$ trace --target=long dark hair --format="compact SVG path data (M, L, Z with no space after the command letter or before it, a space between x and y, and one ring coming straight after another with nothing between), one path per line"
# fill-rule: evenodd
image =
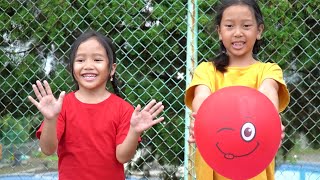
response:
M215 18L215 23L216 27L220 26L220 25L222 18L223 13L225 9L233 5L247 5L249 8L253 10L255 18L259 28L259 26L264 24L264 21L262 13L256 1L254 0L222 0L221 4L220 5L217 10L217 14ZM213 59L213 62L217 70L221 72L227 72L226 68L229 64L229 57L228 57L226 49L223 44L221 40L220 43L220 51L218 56ZM256 40L253 49L252 53L253 51L254 56L259 52L261 44L262 44L262 40Z
M71 46L70 55L69 69L76 85L76 88L78 91L79 87L78 83L76 80L74 76L74 72L73 67L76 53L80 44L89 39L93 37L94 38L103 46L106 51L107 57L108 55L109 65L109 73L111 73L113 63L116 63L116 58L115 49L111 39L105 36L104 36L100 33L92 30L88 30L79 36ZM112 78L111 82L114 92L117 96L121 97L120 92L118 87L118 83L115 74L111 77L109 75L109 79Z

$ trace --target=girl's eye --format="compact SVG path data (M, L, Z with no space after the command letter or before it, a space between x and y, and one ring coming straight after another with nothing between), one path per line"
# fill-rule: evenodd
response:
M95 59L95 61L104 61L100 59L99 59Z
M234 26L231 25L225 25L225 27L230 28Z
M245 28L248 28L252 26L253 25L244 25Z
M85 60L79 59L74 60L77 62L83 62Z
M255 138L256 131L255 127L252 123L248 122L244 124L241 129L241 135L242 139L248 142L252 140L253 140L254 136Z

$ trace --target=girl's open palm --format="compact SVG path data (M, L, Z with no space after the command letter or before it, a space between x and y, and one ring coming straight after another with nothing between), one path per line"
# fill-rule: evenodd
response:
M40 81L36 81L36 86L34 83L32 86L35 94L39 102L30 96L28 96L28 98L37 108L42 114L43 115L45 119L52 120L56 119L60 113L65 92L61 92L59 97L57 100L53 95L51 89L47 81L44 81L44 86L42 85Z
M148 129L154 125L164 120L164 117L161 117L154 120L154 118L155 118L163 111L164 107L161 102L156 103L156 102L157 101L153 100L141 110L141 106L139 105L136 107L132 115L131 120L131 125L134 130L138 133L142 133L144 131Z

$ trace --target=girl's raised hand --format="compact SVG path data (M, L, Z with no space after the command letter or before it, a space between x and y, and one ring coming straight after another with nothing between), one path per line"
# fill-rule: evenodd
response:
M130 125L131 123L131 127L138 133L141 133L156 124L164 120L164 117L156 118L159 114L163 111L164 107L161 102L156 103L156 100L153 100L149 103L141 110L141 106L139 105L136 107L132 115Z
M56 120L61 110L63 100L65 93L64 91L61 92L59 97L57 100L53 95L51 89L47 81L46 80L43 82L44 86L42 84L38 79L35 84L37 85L33 84L32 87L36 96L39 101L39 102L34 99L33 97L29 96L28 97L28 98L37 108L42 114L46 120Z

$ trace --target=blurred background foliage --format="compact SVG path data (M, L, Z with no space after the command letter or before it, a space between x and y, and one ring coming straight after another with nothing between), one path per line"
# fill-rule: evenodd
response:
M113 0L105 1L91 0L63 1L59 0L41 1L24 1L14 0L0 2L0 125L1 129L0 138L0 143L21 143L35 137L34 133L41 121L32 119L39 114L35 107L26 99L28 95L33 95L31 86L37 79L49 81L53 90L57 95L63 90L69 92L73 90L74 86L67 65L69 60L68 53L73 42L81 33L88 29L92 29L102 32L113 39L117 50L117 75L120 81L120 86L123 97L134 105L148 103L152 98L163 102L165 106L165 122L144 133L142 147L151 147L150 157L144 157L146 161L152 161L156 155L160 155L158 161L162 164L167 163L177 165L183 164L184 150L184 125L185 108L183 100L186 86L185 77L179 77L179 73L186 73L187 33L187 0L150 1L144 0ZM287 84L291 94L291 101L289 107L282 115L287 134L283 148L284 156L293 148L298 133L304 133L308 139L309 147L320 149L319 108L320 101L319 88L320 63L319 48L319 34L320 27L319 2L310 0L299 1L295 0L264 0L259 2L265 18L264 46L258 56L259 60L264 61L276 62L283 68ZM198 58L199 62L207 60L215 56L218 51L219 45L213 22L217 0L198 0Z

